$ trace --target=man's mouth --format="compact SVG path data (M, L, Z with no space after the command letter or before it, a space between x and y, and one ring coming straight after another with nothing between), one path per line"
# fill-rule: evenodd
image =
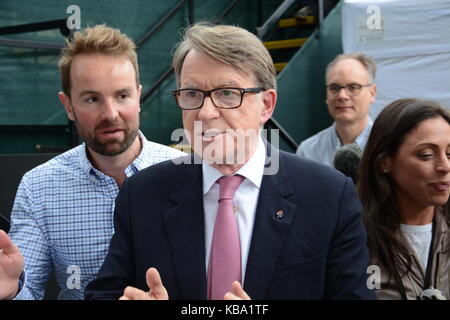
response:
M223 132L217 129L210 129L203 131L201 136L203 141L210 141L214 140L217 136L221 135Z
M106 128L108 129L103 129L97 132L103 136L112 137L118 134L123 131L122 129L118 128Z
M337 106L336 109L348 109L352 108L352 106Z

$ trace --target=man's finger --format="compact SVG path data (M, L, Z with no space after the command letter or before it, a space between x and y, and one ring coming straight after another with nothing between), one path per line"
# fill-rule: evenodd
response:
M124 300L147 300L150 298L149 297L146 292L143 291L139 289L129 286L125 288L123 296L123 297L127 299L121 299Z
M227 292L224 296L224 300L243 300L243 299L230 292Z
M167 300L168 299L168 295L167 291L163 285L160 275L156 268L149 268L146 274L146 278L147 284L150 289L150 293L157 299L163 300Z
M17 246L13 243L8 235L2 230L0 230L0 249L2 249L3 253L7 254L11 254L16 252L19 251Z
M237 298L245 300L251 300L251 299L248 295L243 289L241 285L238 281L234 281L232 284L230 293L236 297ZM232 296L229 297L234 299L232 300L237 300ZM227 300L227 293L224 298L225 299Z

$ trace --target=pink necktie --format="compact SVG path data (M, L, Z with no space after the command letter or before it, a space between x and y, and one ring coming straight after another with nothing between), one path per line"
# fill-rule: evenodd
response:
M241 282L241 260L239 235L236 217L234 213L232 200L235 192L245 178L237 174L233 176L222 177L217 180L220 188L218 211L215 222L209 260L208 275L208 300L223 300L225 293L230 291L232 282L237 281Z

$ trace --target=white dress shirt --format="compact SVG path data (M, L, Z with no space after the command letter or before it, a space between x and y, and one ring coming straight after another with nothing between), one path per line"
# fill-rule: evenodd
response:
M236 191L233 200L236 213L240 239L242 276L242 284L244 283L245 273L253 228L256 209L264 170L264 166L266 155L265 146L260 136L258 141L258 145L254 154L244 166L239 169L236 173L246 178ZM205 218L205 226L206 270L208 274L209 259L215 221L217 213L220 186L215 182L223 175L216 169L207 164L203 163L202 167L203 171L203 198Z

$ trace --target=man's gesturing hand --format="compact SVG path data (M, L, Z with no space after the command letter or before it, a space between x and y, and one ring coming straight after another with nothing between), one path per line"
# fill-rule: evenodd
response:
M124 293L120 300L168 300L168 295L167 291L163 285L159 274L156 268L149 268L146 274L146 278L147 284L150 290L147 293L139 289L129 286L124 290Z
M238 281L234 281L232 284L231 288L231 292L227 292L224 297L224 300L251 300L251 299L248 294L244 291L241 285Z
M24 260L20 251L18 247L14 244L6 233L2 230L0 230L0 300L8 299L12 299L17 294L18 288L19 278L22 272L24 265Z

